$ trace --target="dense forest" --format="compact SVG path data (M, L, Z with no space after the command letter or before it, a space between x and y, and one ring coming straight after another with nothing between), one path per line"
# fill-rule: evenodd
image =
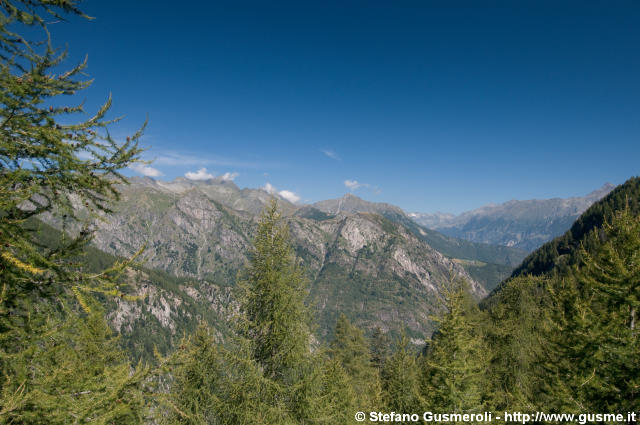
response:
M292 248L289 233L275 201L262 213L248 263L237 278L239 308L229 320L232 333L221 339L204 323L166 354L137 363L104 321L104 305L112 299L130 297L122 275L136 266L136 257L99 264L92 260L90 216L75 213L81 204L93 215L108 215L118 200L117 185L127 183L120 171L141 158L138 144L143 128L120 143L108 134L110 99L87 121L68 123L83 106L63 106L61 96L77 94L90 83L82 79L85 62L60 73L66 53L54 48L46 33L47 19L68 14L84 16L72 0L0 1L0 279L0 424L355 424L357 412L394 412L421 415L425 411L465 414L491 412L623 413L640 410L640 347L637 328L640 303L640 232L638 178L631 179L585 213L567 234L537 251L479 307L463 282L453 275L442 291L442 314L434 318L438 329L419 351L407 336L391 340L380 327L369 337L343 315L336 321L333 339L326 345L316 341L305 273ZM44 213L59 215L64 223L84 224L79 232L50 233L47 241L35 218ZM44 42L24 39L42 29ZM399 417L392 422L409 423L408 418Z

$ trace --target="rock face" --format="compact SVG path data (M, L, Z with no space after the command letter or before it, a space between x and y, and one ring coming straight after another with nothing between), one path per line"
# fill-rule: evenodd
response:
M395 223L400 224L417 238L448 258L454 259L477 281L481 282L484 287L491 290L505 278L509 276L511 272L526 256L527 252L521 249L505 246L474 242L445 235L416 223L412 218L401 209L390 204L369 202L361 199L351 194L347 194L341 198L323 201L299 208L294 214L297 216L321 220L329 219L336 214L374 213L382 216Z
M608 194L616 186L609 184L605 185L583 197L576 197L564 199L558 198L543 200L510 201L502 204L485 206L456 216L450 214L438 213L432 214L414 213L408 215L418 223L447 235L476 242L520 248L529 251L533 250L569 229L573 223L588 207Z
M351 209L310 219L291 205L282 201L296 252L306 269L310 283L310 300L317 312L320 338L331 334L337 315L343 311L362 327L369 328L379 325L397 333L402 329L419 338L427 336L433 330L429 315L440 309L440 287L452 274L466 279L476 297L485 296L487 290L469 275L462 266L434 249L401 224L373 213L355 212ZM260 210L271 197L266 192L245 190L246 197L231 183L214 181L192 184L180 180L168 183L145 179L134 179L132 184L121 188L122 200L107 222L99 222L94 245L109 254L127 256L146 244L143 258L146 267L160 270L178 278L191 280L191 284L182 287L180 297L148 287L140 294L154 302L146 308L159 324L175 333L175 325L171 319L184 309L179 304L185 295L198 302L207 298L205 287L214 288L219 300L220 288L233 288L238 270L245 264L258 217L253 211ZM125 331L139 310L123 302L113 314L113 322Z
M172 182L161 182L146 178L137 178L121 188L121 202L116 206L114 214L96 221L95 246L106 253L118 256L129 256L145 245L146 249L142 257L147 272L139 271L127 279L139 301L120 300L111 307L110 320L137 352L152 352L152 347L137 347L138 340L155 341L150 332L163 340L155 343L165 346L203 318L215 324L222 337L225 331L224 323L235 309L234 290L237 273L246 263L248 252L261 210L272 197L263 190L239 189L231 182L214 180L202 182L177 179ZM305 267L310 285L310 303L316 311L318 338L329 338L339 314L344 313L360 326L368 330L378 325L394 333L404 330L413 338L422 339L432 333L433 325L430 316L441 309L441 288L452 276L466 279L473 294L479 298L487 294L485 287L469 275L462 263L434 249L399 208L385 204L370 204L355 197L346 196L338 209L330 205L298 207L283 200L279 202L290 230L295 251ZM60 228L53 218L42 217L46 221ZM379 214L406 219L406 223Z
M192 333L200 321L204 320L210 324L218 340L222 340L229 332L229 319L237 310L238 306L232 295L232 288L219 286L211 282L203 280L176 278L154 270L137 270L129 269L125 280L134 299L121 298L105 300L107 309L106 318L111 325L122 337L123 343L134 358L141 358L147 361L152 361L156 350L163 354L169 352L184 335Z

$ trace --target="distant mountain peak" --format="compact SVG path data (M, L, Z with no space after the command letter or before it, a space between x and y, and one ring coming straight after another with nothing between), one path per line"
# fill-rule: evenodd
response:
M437 213L432 214L412 213L411 218L418 223L428 228L439 231L450 236L456 237L476 242L515 247L530 251L565 232L578 217L582 213L591 205L604 197L616 187L610 183L606 183L601 187L582 197L542 199L512 200L499 204L489 204L457 215Z
M342 199L350 199L359 200L363 200L362 198L358 197L358 196L348 192L342 196Z
M593 198L595 202L596 201L599 200L605 196L610 192L617 186L608 182L601 187L589 193L584 197L587 198Z
M328 214L341 214L374 213L382 214L391 213L405 215L404 211L400 208L391 204L371 202L363 199L351 193L347 193L340 198L321 201L315 203L310 206Z

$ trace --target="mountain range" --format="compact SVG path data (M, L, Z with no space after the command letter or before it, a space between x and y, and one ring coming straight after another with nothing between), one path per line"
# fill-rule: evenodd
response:
M100 252L113 258L130 256L144 245L143 267L131 272L127 280L138 301L116 300L107 316L135 353L150 355L154 345L167 347L187 329L192 329L199 320L208 320L224 338L228 319L235 309L234 293L237 273L247 263L247 255L262 209L275 195L261 189L240 189L233 182L221 179L194 181L182 178L167 182L146 178L132 178L129 185L120 186L121 198L112 215L95 220L94 257ZM360 327L371 331L376 325L393 334L404 332L416 341L421 341L434 330L431 316L441 310L442 289L452 276L464 277L477 300L484 297L521 262L527 252L509 247L480 244L450 237L418 225L399 208L388 204L370 203L350 194L338 199L300 207L280 198L277 203L290 230L293 246L306 271L310 286L309 301L316 311L318 339L330 338L338 315L343 312ZM50 215L41 218L56 229L64 228L61 220ZM64 227L70 232L78 231L72 225Z
M309 302L315 311L317 339L324 340L331 338L338 315L343 312L357 325L370 332L378 326L394 335L404 332L417 344L434 331L433 315L441 311L443 288L453 275L465 279L475 299L483 299L520 264L527 254L525 250L514 247L475 242L447 235L419 224L416 217L391 204L368 202L352 194L307 205L297 205L263 189L240 189L231 181L220 178L200 181L178 178L172 181L161 181L146 177L130 179L130 183L119 187L121 198L113 213L94 221L96 231L90 256L93 262L104 264L131 255L144 245L143 266L130 270L126 280L137 300L108 300L108 318L131 352L139 356L151 357L155 348L166 352L184 332L192 331L200 320L208 321L222 340L229 333L228 322L236 310L235 291L237 273L244 267L261 212L274 196L290 231L294 250L305 268L309 284ZM502 206L503 220L523 218L513 213L533 205L556 205L551 210L566 218L611 188L607 186L583 199L536 201L513 201ZM52 215L42 217L44 222L59 230L78 231ZM499 206L475 211L500 211Z
M446 213L414 213L408 214L412 219L423 226L450 236L475 242L506 246L522 249L530 252L569 229L575 220L595 202L607 195L615 186L608 183L600 188L582 197L558 198L539 200L513 200L497 205L491 204L457 215Z

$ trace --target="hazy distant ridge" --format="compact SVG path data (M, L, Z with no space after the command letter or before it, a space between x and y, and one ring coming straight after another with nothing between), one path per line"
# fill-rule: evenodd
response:
M442 213L414 213L408 214L414 221L428 228L436 230L447 235L475 242L513 247L531 251L568 230L575 220L595 202L607 195L615 186L608 183L583 197L559 198L540 200L513 200L497 205L488 205L457 215Z

